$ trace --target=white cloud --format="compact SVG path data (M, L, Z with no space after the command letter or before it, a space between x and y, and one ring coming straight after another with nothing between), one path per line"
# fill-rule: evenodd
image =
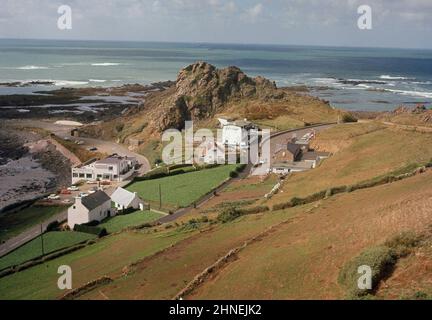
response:
M253 7L247 10L247 14L250 18L254 20L255 19L261 15L263 11L263 6L260 2Z

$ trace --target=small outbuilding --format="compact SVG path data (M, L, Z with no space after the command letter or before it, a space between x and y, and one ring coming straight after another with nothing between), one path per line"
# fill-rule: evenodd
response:
M111 200L114 202L115 206L118 210L122 210L133 209L144 211L149 209L149 205L140 198L136 192L131 192L120 187L115 190L115 191L111 196Z

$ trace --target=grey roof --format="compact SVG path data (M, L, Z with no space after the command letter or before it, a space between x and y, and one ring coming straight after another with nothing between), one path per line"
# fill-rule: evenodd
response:
M287 145L287 149L291 154L296 155L297 155L301 148L299 145L292 143L288 143Z
M105 192L101 191L97 191L97 192L81 198L81 203L90 211L100 206L106 202L111 200L111 199Z

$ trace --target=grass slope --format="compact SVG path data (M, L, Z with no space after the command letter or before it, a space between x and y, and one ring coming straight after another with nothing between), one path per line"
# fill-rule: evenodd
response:
M402 173L406 170L412 170L413 166L421 165L429 161L432 157L432 135L423 133L395 130L378 125L364 124L348 124L333 127L320 134L315 144L322 149L335 149L339 150L330 158L326 160L317 168L307 172L291 174L282 188L284 192L275 196L270 203L276 203L289 200L293 197L304 197L331 187L349 185L368 180L391 173Z
M47 254L79 243L87 240L94 239L96 236L78 232L49 232L43 235L43 245L45 254ZM38 237L0 259L0 269L19 264L27 261L42 255L42 242L41 237Z
M8 240L13 237L18 235L24 231L34 226L67 209L67 207L57 206L47 207L31 206L23 210L15 213L8 213L0 215L0 241Z
M99 241L95 244L45 263L0 279L0 300L35 299L55 299L63 295L65 292L58 289L57 284L57 280L59 276L57 272L59 266L64 265L68 265L72 268L73 274L73 288L76 288L90 281L105 275L116 276L121 276L123 267L129 264L143 258L154 254L194 234L192 233L181 233L169 231L158 233L149 233L127 232L112 236L107 237Z
M235 165L227 165L210 169L157 179L138 182L132 184L127 189L132 192L137 192L141 198L149 202L154 206L159 206L159 185L161 186L162 194L162 204L164 208L173 208L186 207L198 200L204 195L220 184L229 177L229 172L235 169Z
M120 231L125 228L128 227L140 225L145 223L149 223L154 221L163 216L162 214L151 211L138 211L125 215L117 216L106 220L98 226L105 229L110 233L114 233Z

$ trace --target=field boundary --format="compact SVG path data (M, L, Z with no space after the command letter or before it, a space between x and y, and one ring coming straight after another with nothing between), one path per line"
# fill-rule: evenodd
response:
M432 162L430 162L425 165L417 167L417 168L407 173L398 175L393 175L389 174L382 177L378 177L358 183L353 185L345 186L329 187L328 189L317 192L304 198L293 197L290 201L286 202L279 203L272 206L271 211L277 211L294 207L319 201L333 196L339 194L346 193L350 193L358 190L367 189L391 183L409 178L419 174L422 174L428 171L432 166Z
M206 281L220 270L231 262L236 261L236 255L249 246L261 240L277 230L281 226L290 223L302 217L295 216L287 219L283 221L271 226L266 229L258 234L244 241L243 244L236 247L228 251L224 256L220 258L214 263L195 276L193 280L190 282L171 299L173 300L180 300L184 298L189 295Z
M9 275L23 271L32 267L55 259L86 247L92 245L96 243L98 239L93 239L89 240L86 240L74 245L56 250L45 255L41 255L37 257L28 260L22 263L4 268L0 272L0 279Z

